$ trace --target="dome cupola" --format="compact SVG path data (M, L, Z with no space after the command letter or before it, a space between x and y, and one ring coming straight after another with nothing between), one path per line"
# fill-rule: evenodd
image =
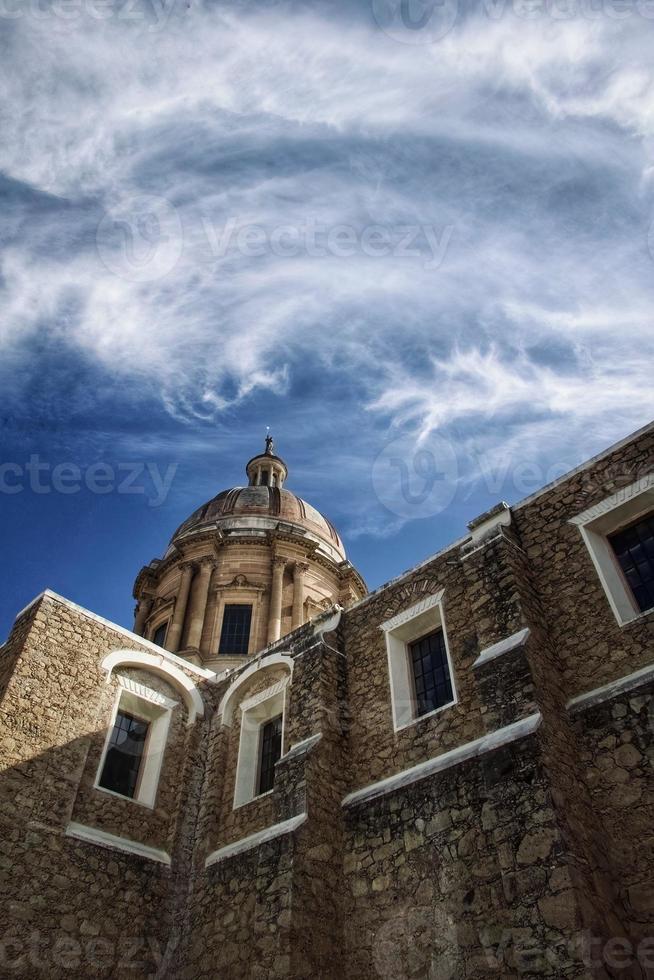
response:
M246 465L248 485L224 490L198 508L176 530L162 559L155 559L140 571L133 592L138 601L135 630L166 649L216 670L232 667L336 603L346 606L367 593L364 581L346 557L344 546L334 526L318 510L284 486L289 474L285 461L275 454L272 436L267 435L263 452L251 458Z

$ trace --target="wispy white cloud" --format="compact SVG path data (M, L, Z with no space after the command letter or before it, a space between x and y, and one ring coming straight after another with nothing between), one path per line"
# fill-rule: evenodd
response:
M114 18L102 24L85 17L63 32L27 14L14 22L0 77L12 113L5 118L0 167L11 183L9 230L2 265L3 308L0 347L31 369L34 337L54 336L141 395L156 394L176 420L220 419L261 395L295 397L338 452L339 437L322 428L322 416L339 412L335 430L347 430L360 463L340 467L341 480L364 479L385 430L419 446L434 431L451 434L477 426L476 447L565 456L575 439L580 452L593 450L651 417L652 307L654 268L648 249L654 108L650 22L642 18L530 22L505 14L495 21L478 10L435 45L402 45L376 28L373 18L317 9L308 14L278 3L272 11L183 6L155 31ZM142 251L163 229L138 225L133 203L147 194L168 203L175 218L163 228L175 258L159 277L131 275L117 237L115 264L97 243L104 214L121 214ZM422 233L419 254L374 256L361 247L361 234L373 225L396 231L409 224L448 234L442 262L429 268L430 244ZM293 255L267 247L256 256L235 241L238 228L262 228L267 238L286 225L298 232L301 248ZM354 228L358 245L350 256L311 254L306 227ZM360 530L396 528L368 506L349 501ZM348 387L336 407L323 399L328 384ZM220 245L232 221L235 231Z

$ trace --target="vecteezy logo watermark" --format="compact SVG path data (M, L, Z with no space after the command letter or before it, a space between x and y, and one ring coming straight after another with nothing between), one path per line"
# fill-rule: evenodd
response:
M404 519L416 519L432 517L444 511L453 500L457 489L458 463L456 454L449 441L433 433L425 441L418 444L400 436L387 444L375 459L372 470L373 487L380 502L392 513Z
M123 23L142 26L147 33L153 33L163 29L176 7L178 16L188 11L190 5L180 0L125 0L121 3L114 0L0 0L0 19L15 20L30 18L42 22L47 21L49 29L57 33L71 32L79 28L85 19L95 22L111 20Z
M302 255L312 258L332 257L349 258L358 254L371 258L381 258L391 256L398 258L422 258L424 269L437 269L442 263L454 230L454 225L446 225L440 230L431 225L407 225L387 226L376 224L361 227L345 224L326 225L312 220L296 225L280 225L270 229L258 225L240 224L236 218L231 218L218 227L208 218L203 218L202 227L214 258L221 259L234 252L253 259L269 254L284 258L292 258Z
M375 20L383 31L393 39L408 44L428 44L440 40L448 34L457 20L459 6L457 0L372 0L372 9Z
M104 215L97 228L96 239L98 254L107 269L123 279L136 282L146 282L161 279L173 270L180 258L183 248L182 224L177 210L164 198L153 196L141 196L125 201Z
M189 243L197 261L217 262L235 256L254 258L270 256L286 259L299 257L347 259L359 255L373 259L390 258L421 260L424 270L433 271L442 265L454 231L455 225L400 224L391 226L376 224L361 226L342 224L326 225L311 219L295 224L265 226L242 222L233 216L219 222L205 215L200 217L197 227L189 229ZM182 223L174 207L164 199L146 196L124 204L104 216L97 229L97 250L104 265L119 277L138 282L150 281L163 277L174 268L183 250Z
M490 21L501 21L506 15L525 21L551 20L556 21L586 20L595 21L603 18L619 21L638 16L648 20L654 19L654 0L482 0L474 6L474 12ZM371 0L373 15L379 26L387 35L400 42L413 45L433 43L445 37L453 28L457 20L459 9L459 0Z
M38 454L32 454L26 463L10 462L0 463L0 494L14 495L27 490L40 495L54 493L66 495L78 494L84 487L90 493L104 495L112 493L144 495L150 507L160 506L167 497L178 467L178 463L170 464L162 475L158 464L138 462L119 463L114 466L102 461L96 462L84 468L72 462L64 462L53 465L41 459Z
M428 977L432 980L452 980L461 975L462 961L462 952L455 920L449 912L435 903L427 905L398 908L392 917L386 920L374 936L372 954L375 971L382 980L404 980L411 976Z
M73 971L76 976L155 976L170 959L180 941L180 933L174 928L165 943L152 936L136 936L122 935L117 938L101 937L101 923L82 919L81 925L90 935L61 932L54 935L33 930L28 936L7 934L0 938L0 967L4 969L1 976L38 976L60 975L62 971ZM66 914L62 919L70 930L74 928L75 916Z

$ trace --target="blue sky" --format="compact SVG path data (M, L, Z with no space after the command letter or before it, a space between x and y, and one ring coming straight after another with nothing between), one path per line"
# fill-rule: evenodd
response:
M465 523L499 499L515 501L651 419L654 279L652 4L466 2L409 8L414 24L402 24L397 0L336 5L275 2L212 5L189 0L112 3L15 0L3 6L1 193L3 201L0 325L0 529L5 579L0 596L0 634L7 633L16 611L46 586L124 625L131 625L131 585L140 565L161 554L173 529L200 503L225 487L242 483L244 462L259 449L269 425L292 473L288 485L332 518L371 588L465 533Z

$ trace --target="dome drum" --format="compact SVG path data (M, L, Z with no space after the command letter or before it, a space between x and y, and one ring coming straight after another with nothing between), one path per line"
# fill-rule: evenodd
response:
M254 457L246 464L250 485L223 491L196 510L174 533L163 560L154 560L140 572L135 585L137 608L135 630L174 652L219 671L237 664L299 626L322 609L336 602L346 605L366 594L365 583L347 559L342 542L333 525L308 503L282 486L289 472L284 461L272 453L272 441L269 436L264 453Z

